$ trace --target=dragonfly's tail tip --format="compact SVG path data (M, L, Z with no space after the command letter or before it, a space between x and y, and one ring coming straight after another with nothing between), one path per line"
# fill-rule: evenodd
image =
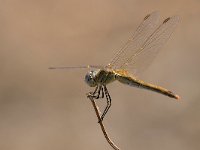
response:
M175 95L175 97L178 101L179 100L182 98L178 95Z

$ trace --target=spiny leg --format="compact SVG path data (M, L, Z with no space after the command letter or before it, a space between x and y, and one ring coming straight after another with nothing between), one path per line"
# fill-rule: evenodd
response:
M111 106L111 98L109 93L105 85L104 84L103 89L104 90L106 97L107 101L107 105L101 117L101 121L103 121L103 119Z
M101 97L99 98L104 98L104 90L102 85L101 87Z
M95 95L98 89L98 85L97 85L93 93L91 94Z
M92 92L92 97L96 99L99 99L100 91L101 91L101 87L97 85L93 93Z
M99 87L97 93L96 99L102 98L100 96L102 90L102 86L100 85L101 86L97 86Z
M104 89L107 101L107 105L105 109L105 111L102 116L105 117L106 114L111 106L111 98L106 86L104 86Z
M96 94L99 87L97 86L96 86L94 91L93 92L89 92L87 95L87 97L97 98L96 97L96 95L94 94Z
M104 97L103 93L102 94L101 98L100 96L101 92L102 92L104 92L102 90L102 86L101 85L97 85L94 91L94 92L91 93L91 96L96 99L103 98Z

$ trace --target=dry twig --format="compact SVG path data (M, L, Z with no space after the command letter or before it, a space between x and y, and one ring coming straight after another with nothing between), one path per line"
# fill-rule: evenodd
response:
M109 137L105 129L103 122L101 120L100 113L98 112L100 112L97 105L96 104L93 98L89 93L87 96L91 101L95 111L98 119L100 121L98 121L102 130L103 133L107 141L114 150L120 150L112 141Z

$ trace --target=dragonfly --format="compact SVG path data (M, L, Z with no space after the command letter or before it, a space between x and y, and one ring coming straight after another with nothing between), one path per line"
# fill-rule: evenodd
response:
M95 66L91 65L87 66L67 67L50 67L50 69L72 69L89 68L90 70L85 76L85 81L90 87L94 87L94 91L89 92L88 96L92 97L93 99L97 99L106 97L107 105L104 110L101 116L101 120L102 122L106 114L111 106L111 97L107 88L107 85L115 81L119 81L120 83L139 88L148 90L159 93L174 99L181 99L178 95L171 91L165 88L140 80L137 76L147 68L151 63L164 44L170 37L175 28L180 20L179 16L174 16L166 18L162 23L159 23L159 18L160 16L158 11L149 14L145 17L134 33L130 37L126 43L121 47L110 62L105 66Z

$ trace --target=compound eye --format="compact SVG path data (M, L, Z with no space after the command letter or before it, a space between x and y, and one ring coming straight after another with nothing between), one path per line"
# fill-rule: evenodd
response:
M94 80L94 76L92 71L88 73L87 73L85 77L85 80L88 85L92 87L96 86L96 84Z
M91 79L92 79L90 75L89 75L87 79L87 81L91 81Z

